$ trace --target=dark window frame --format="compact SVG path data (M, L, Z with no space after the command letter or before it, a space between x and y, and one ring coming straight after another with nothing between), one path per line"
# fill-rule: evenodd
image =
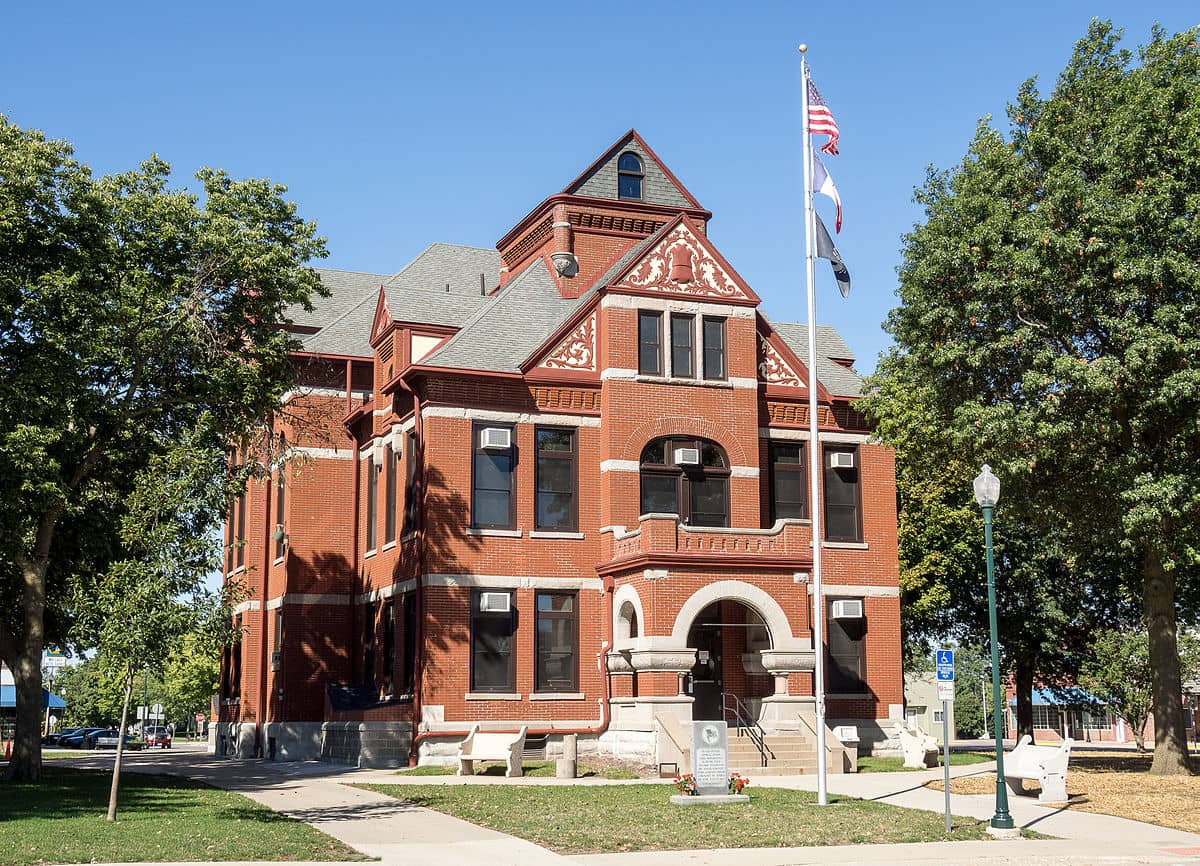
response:
M534 431L535 463L535 483L534 520L535 530L577 532L578 526L579 487L578 474L578 457L579 451L578 432L576 428L556 426L535 426ZM571 504L569 517L565 522L558 524L543 524L540 520L541 511L540 502L543 493L550 495L561 495L561 491L542 491L542 460L569 461L571 482ZM569 434L571 447L569 452L547 450L543 451L540 442L542 432L560 432Z
M516 654L517 610L514 590L478 588L470 593L470 640L469 691L473 693L487 693L510 694L516 692ZM476 662L478 637L476 624L483 620L498 622L507 619L509 648L506 661L506 681L502 683L481 683L476 679L480 674ZM481 595L485 592L507 593L510 597L510 609L507 614L487 613L480 611Z
M518 455L516 429L515 425L483 422L475 422L472 426L471 495L471 528L476 529L488 529L511 530L516 529L517 515L517 471ZM490 426L510 429L510 446L506 450L509 456L508 517L505 523L486 523L478 521L477 512L477 493L481 490L477 485L477 461L481 456L501 453L501 449L485 449L481 447L480 438L481 431ZM494 492L501 488L485 488L486 491Z
M802 495L799 504L799 515L793 519L810 519L809 501L808 450L806 443L799 441L770 441L768 445L769 507L769 518L772 525L782 517L793 517L789 515L780 515L778 473L783 472L798 475ZM798 451L798 463L782 463L778 461L777 454L780 450L794 448Z
M402 538L416 531L418 510L417 491L417 461L416 438L415 433L410 432L406 434L406 454L404 496L404 513L401 534Z
M823 445L822 450L822 480L823 534L826 541L845 543L862 543L863 536L862 481L860 456L860 449L854 445ZM830 504L830 479L837 476L840 480L853 473L854 500L853 504L840 503ZM853 535L831 533L830 508L852 508L854 512L854 521L855 531ZM831 453L853 453L855 466L852 470L833 469L830 465L830 457Z
M396 664L395 652L396 648L395 633L395 608L393 600L387 600L383 606L381 616L383 632L383 648L382 659L384 667L382 681L383 692L390 695L393 691L394 675Z
M245 569L246 548L245 537L247 492L244 488L238 495L236 504L237 522L235 561L235 571Z
M665 372L664 368L663 335L663 315L662 311L646 310L638 310L637 321L638 373L642 375L662 376ZM643 340L642 323L650 320L654 321L655 337L653 343ZM655 356L655 367L651 369L643 365L643 347L649 347L654 346Z
M401 672L400 690L402 694L412 695L415 682L416 640L417 617L416 612L416 593L406 593L403 598L403 630L402 648L403 658Z
M639 513L644 514L645 488L644 480L648 477L675 478L676 512L684 525L713 526L728 528L731 524L730 465L726 451L715 441L697 437L669 436L652 439L643 449L639 464ZM724 490L722 524L693 524L693 486L718 479L723 482ZM674 449L690 447L700 450L702 457L701 466L684 468L666 461L673 460ZM660 442L664 444L663 464L646 462L646 454L652 446ZM716 449L725 466L705 466L703 459L706 447Z
M375 605L367 604L363 606L363 628L362 641L363 657L362 680L363 685L369 688L374 688L376 683L376 665L375 648L377 625Z
M379 470L374 461L373 449L365 461L367 474L365 520L365 550L369 553L376 551L378 544L378 474Z
M707 381L724 381L728 380L727 326L725 317L702 316L700 323L701 366L703 379ZM708 340L708 324L719 325L720 342L718 346L710 348ZM719 372L710 372L710 351L719 355Z
M240 699L242 672L243 626L243 614L237 614L234 619L234 632L231 653L231 666L229 695L231 699Z
M283 529L285 523L286 503L286 472L282 466L278 471L277 488L276 486L275 531L279 533L279 537L274 540L274 557L276 561L283 558L286 552L285 537Z
M827 664L826 684L828 693L832 695L865 694L870 693L867 677L867 624L865 599L854 597L826 597L825 602L826 610L825 649ZM864 601L864 618L855 620L837 620L832 616L833 603L840 600L855 600ZM853 646L854 652L846 651L845 646ZM851 673L847 674L848 668L857 668Z
M534 666L535 684L535 693L577 693L579 689L579 593L572 591L540 591L535 594L535 662ZM571 621L572 625L571 670L570 682L555 684L548 683L543 666L543 653L549 654L549 650L543 650L541 624L543 620ZM570 612L555 610L542 611L540 602L543 597L571 598L572 602Z
M644 160L633 151L624 151L617 158L618 200L644 201L645 167ZM623 189L623 182L627 179L636 180L637 194L626 194ZM627 157L631 157L637 162L637 170L621 165Z
M671 313L670 318L670 342L671 378L686 379L697 379L696 360L696 340L695 336L696 318L695 314L679 313ZM688 365L686 373L681 373L677 361L677 351L682 352L683 346L676 346L676 333L687 335L686 355Z
M384 446L385 504L385 519L384 546L395 543L397 530L396 496L397 492L397 456L389 443Z

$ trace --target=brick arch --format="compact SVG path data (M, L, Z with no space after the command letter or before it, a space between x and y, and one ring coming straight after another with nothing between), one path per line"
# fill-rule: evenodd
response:
M666 415L643 423L634 429L626 439L621 458L639 462L643 448L652 440L664 436L694 436L714 441L724 449L732 466L757 465L757 455L753 461L748 461L740 442L724 427L707 420L685 415Z
M672 639L682 645L686 644L691 625L699 614L711 603L727 599L737 601L757 613L763 620L770 634L772 648L778 649L792 642L793 636L786 614L776 599L760 587L738 580L721 580L706 585L691 595L684 603L676 617L672 631Z

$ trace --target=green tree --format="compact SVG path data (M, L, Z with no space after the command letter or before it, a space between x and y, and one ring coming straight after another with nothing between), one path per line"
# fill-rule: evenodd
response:
M1158 27L1136 55L1119 47L1119 34L1110 23L1092 22L1048 97L1040 96L1033 80L1023 85L1011 110L1008 137L983 122L958 168L931 173L917 197L925 218L904 238L898 306L887 323L896 345L879 364L879 377L921 389L945 429L929 459L953 453L990 461L1007 487L1000 507L1031 541L1054 531L1070 581L1084 568L1099 576L1094 598L1116 597L1127 588L1148 621L1156 740L1154 773L1189 771L1182 717L1180 669L1176 650L1177 604L1193 605L1200 535L1200 319L1200 192L1200 56L1195 29L1169 37Z
M218 169L198 172L201 195L170 187L169 165L152 157L137 170L99 179L73 157L69 145L19 128L0 115L0 657L12 668L17 688L17 735L7 779L36 779L40 774L39 728L42 648L48 642L63 646L78 616L103 601L111 563L127 560L121 525L134 488L151 459L187 442L216 485L226 480L225 464L216 458L230 441L249 441L274 409L291 378L284 310L320 291L319 279L304 263L325 254L324 242L283 196L284 188L264 180L234 180ZM196 529L207 538L210 524Z
M991 689L989 652L973 645L961 646L955 652L955 683L954 720L958 737L966 739L988 737L991 731L984 721L991 719L990 698Z
M193 719L196 713L210 714L212 696L218 691L220 671L220 647L206 634L194 631L183 637L166 660L163 673L165 701L170 718L187 721Z

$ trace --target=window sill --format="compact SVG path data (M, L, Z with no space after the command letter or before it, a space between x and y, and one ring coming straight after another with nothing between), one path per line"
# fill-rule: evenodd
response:
M824 541L822 545L823 548L832 549L865 550L869 550L869 545L864 542L846 542Z
M412 540L416 537L416 531L411 531L401 536L400 541L402 544L408 542Z
M363 556L364 560L375 556L377 552L374 548L365 552Z
M670 377L638 373L633 380L640 383L670 385L682 385L726 389L732 390L735 386L731 380L702 379L693 377Z
M518 693L511 693L469 692L464 694L464 700L471 701L518 701L522 700L522 694Z
M397 546L397 541L392 541L385 544L381 549L381 551L387 551L393 549Z
M285 560L285 557L281 556L274 559L272 564L276 566L283 564Z
M581 701L585 699L584 693L570 692L557 693L555 692L536 692L529 695L529 701L550 701L554 700L577 701Z
M482 528L467 528L464 533L469 536L482 537L492 537L521 538L523 533L519 530Z
M534 530L529 533L530 539L548 539L571 540L582 540L586 537L583 532L567 531Z

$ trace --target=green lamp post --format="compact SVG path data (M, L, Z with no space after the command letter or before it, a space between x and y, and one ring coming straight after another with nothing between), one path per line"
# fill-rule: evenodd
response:
M1014 822L1008 808L1007 790L1004 777L1004 767L1002 698L1000 688L997 613L992 542L992 515L1000 493L1000 481L985 463L981 472L974 480L973 484L976 501L981 508L984 522L991 655L993 706L993 723L995 734L996 764L996 783L995 812L989 825L996 830L1010 830L1014 828Z

